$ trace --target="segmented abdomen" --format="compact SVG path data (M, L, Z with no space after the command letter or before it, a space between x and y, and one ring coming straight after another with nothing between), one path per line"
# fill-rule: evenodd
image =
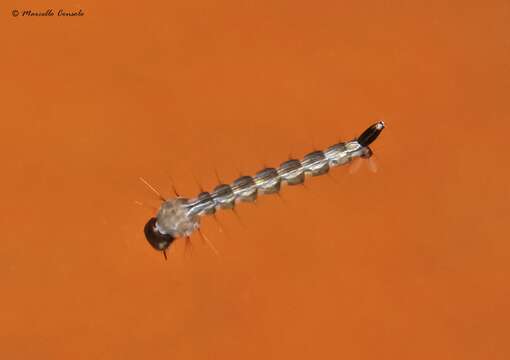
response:
M211 192L201 192L196 199L189 199L188 208L189 214L196 215L212 214L218 209L232 209L235 205L236 200L244 202L254 202L259 194L273 194L279 192L283 181L289 185L295 185L304 183L305 175L317 176L327 173L330 168L348 163L352 158L365 155L370 151L367 147L362 147L356 140L346 143L339 143L332 146L323 151L314 151L304 156L303 160L292 159L285 161L277 168L266 168L260 171L253 176L242 176L229 184L220 184Z

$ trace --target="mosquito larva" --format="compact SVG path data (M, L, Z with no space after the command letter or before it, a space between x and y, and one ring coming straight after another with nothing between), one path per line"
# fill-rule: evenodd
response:
M340 142L327 148L323 151L313 151L304 156L302 160L292 159L285 161L277 168L264 168L253 176L241 176L230 184L218 184L212 192L202 191L197 197L189 199L177 195L172 199L165 200L161 195L162 203L156 215L147 222L144 229L145 236L153 248L164 253L174 240L178 238L188 238L192 233L199 229L201 216L214 214L219 209L233 209L237 202L254 202L259 194L274 194L279 192L282 182L291 185L304 184L305 175L317 176L327 173L330 168L346 164L355 158L370 158L373 153L369 146L379 135L385 126L384 121L379 121L368 128L356 139L344 143ZM157 193L155 189L150 187L153 191Z

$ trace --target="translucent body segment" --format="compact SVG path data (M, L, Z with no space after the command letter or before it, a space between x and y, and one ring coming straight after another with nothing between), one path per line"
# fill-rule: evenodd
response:
M265 168L259 172L255 175L254 180L259 192L263 194L271 194L279 191L280 187L280 179L277 170L274 168Z
M229 185L221 184L216 187L212 193L212 198L219 208L228 209L233 208L236 197L232 189Z
M338 143L327 148L324 152L324 154L329 163L329 166L332 167L339 166L349 162L348 152L346 148L345 143Z
M236 197L241 201L254 201L257 196L257 187L253 178L249 176L242 176L234 181L231 186L233 192Z
M348 158L349 158L349 161L356 157L362 156L365 152L364 149L368 149L363 147L356 141L352 141L345 144Z
M191 205L192 212L193 214L202 215L207 215L214 214L216 210L215 203L212 196L209 192L201 192L193 203L188 203L188 209Z
M304 170L302 165L300 161L295 159L290 159L290 160L283 162L277 170L280 177L282 181L286 181L288 185L293 185L302 184L304 181Z
M320 175L329 172L329 165L328 161L326 157L322 151L314 151L304 156L302 163L303 168L313 176Z

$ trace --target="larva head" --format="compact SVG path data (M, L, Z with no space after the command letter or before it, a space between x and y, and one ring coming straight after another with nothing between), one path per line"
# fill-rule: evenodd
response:
M158 251L162 251L166 250L175 239L174 237L169 234L162 234L159 230L157 226L157 219L153 217L146 224L144 228L144 233L146 238L152 247Z
M357 140L359 144L363 147L368 147L371 143L375 141L384 128L385 126L384 122L383 121L379 121L371 126L362 133Z

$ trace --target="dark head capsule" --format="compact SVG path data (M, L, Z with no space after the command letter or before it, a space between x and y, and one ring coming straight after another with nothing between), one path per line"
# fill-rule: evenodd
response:
M374 141L376 140L376 139L382 131L384 129L385 125L383 121L379 121L371 126L362 133L359 137L357 141L361 146L365 147L369 145Z
M175 239L175 238L168 234L164 234L160 233L156 226L157 219L153 217L146 224L144 228L144 233L146 238L152 247L158 251L162 251L166 250Z

